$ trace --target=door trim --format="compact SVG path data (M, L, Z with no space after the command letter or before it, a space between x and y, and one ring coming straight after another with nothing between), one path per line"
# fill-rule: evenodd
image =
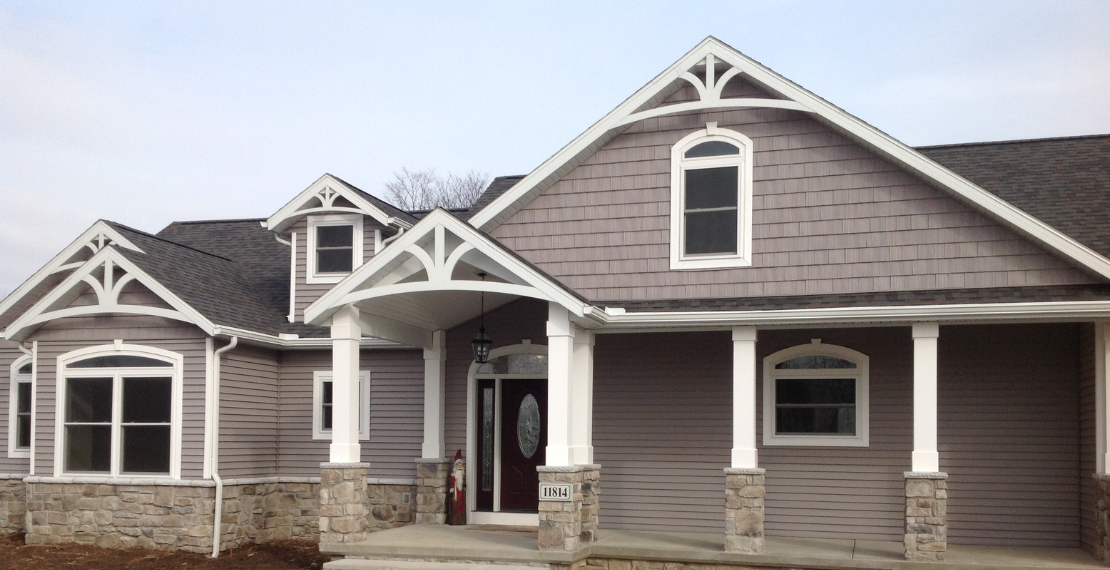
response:
M495 524L529 526L538 526L538 513L503 513L496 510L499 506L500 474L500 448L498 443L495 447L494 512L476 511L476 492L466 492L468 524ZM469 488L477 482L477 457L471 450L477 450L477 440L478 394L476 377L479 364L472 361L468 372L467 387L466 470ZM527 343L491 349L488 359L492 359L511 354L548 354L548 346ZM500 440L500 425L495 428L496 442ZM500 392L500 378L497 382L497 392Z

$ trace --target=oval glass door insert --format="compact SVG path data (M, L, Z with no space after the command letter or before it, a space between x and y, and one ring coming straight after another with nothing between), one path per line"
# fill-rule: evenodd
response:
M524 457L530 459L536 452L538 447L541 429L541 418L537 399L531 394L527 394L522 400L519 409L517 431L519 448Z

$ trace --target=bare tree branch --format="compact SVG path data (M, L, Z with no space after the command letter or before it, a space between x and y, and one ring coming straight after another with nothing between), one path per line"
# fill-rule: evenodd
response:
M488 174L472 170L461 176L449 174L445 178L440 176L432 169L412 170L403 167L400 173L394 172L394 180L387 182L385 186L388 198L394 205L405 210L428 210L438 207L450 209L461 209L470 207L478 198L489 183L490 178Z

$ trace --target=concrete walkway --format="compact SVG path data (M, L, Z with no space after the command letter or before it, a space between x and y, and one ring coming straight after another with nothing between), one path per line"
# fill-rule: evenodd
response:
M377 561L351 559L327 564L329 570L368 568L382 568L382 559L431 559L445 562L481 561L496 565L534 566L553 563L564 564L587 557L615 559L745 565L767 567L805 568L849 568L911 570L1075 569L1106 568L1081 549L1028 547L1015 548L950 545L946 562L940 563L904 561L901 542L766 537L767 551L759 555L728 554L723 551L723 535L602 530L598 542L577 553L542 553L537 550L535 528L452 527L443 525L414 525L372 534L365 542L350 544L325 544L320 547L325 553L371 558Z

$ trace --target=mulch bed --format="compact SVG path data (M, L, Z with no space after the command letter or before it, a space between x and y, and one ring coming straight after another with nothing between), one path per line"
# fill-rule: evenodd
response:
M26 545L21 534L0 538L0 567L36 570L74 569L89 570L292 570L320 570L329 557L320 553L316 542L298 540L276 541L263 544L253 544L223 552L218 559L195 553L139 549L109 549L86 545L73 544L56 546Z

